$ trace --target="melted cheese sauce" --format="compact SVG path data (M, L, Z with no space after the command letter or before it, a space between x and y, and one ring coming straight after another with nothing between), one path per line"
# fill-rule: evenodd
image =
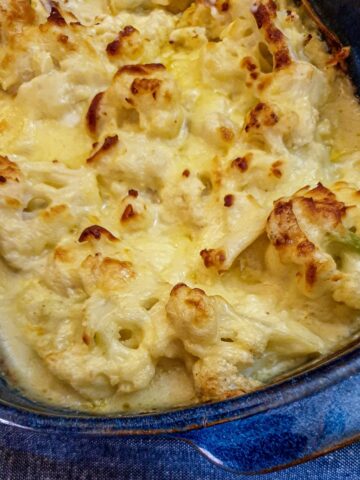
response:
M359 328L360 290L359 188L360 184L360 109L349 81L338 66L347 50L331 55L306 17L289 2L234 0L227 1L149 0L71 0L58 2L14 0L0 3L1 44L0 49L0 347L9 379L34 398L72 408L101 412L165 408L232 396L251 391L279 374L334 350Z

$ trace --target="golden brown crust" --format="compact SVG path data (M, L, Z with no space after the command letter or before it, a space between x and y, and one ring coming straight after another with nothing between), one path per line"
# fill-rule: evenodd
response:
M135 35L134 34L138 33L138 30L132 26L128 25L124 27L124 29L119 32L118 37L107 45L106 50L107 54L111 57L115 57L121 53L124 47L125 42L131 37Z
M268 219L267 226L267 232L270 242L280 255L280 259L286 263L292 263L302 268L296 274L299 279L303 278L305 287L308 291L313 290L315 285L321 280L326 281L330 279L334 280L335 265L332 257L323 252L321 245L316 244L308 238L305 228L312 232L315 228L317 241L321 243L321 238L325 238L325 244L327 235L337 231L343 232L342 218L346 215L347 208L343 202L338 201L334 193L320 183L313 190L307 187L296 193L292 198L276 200L273 210ZM306 227L301 227L299 221L303 222Z
M222 267L226 260L226 254L224 250L220 249L204 249L200 252L200 256L202 257L205 267L208 268L214 267L219 271L221 271Z
M0 184L4 184L8 181L14 181L19 182L21 174L20 170L16 163L10 161L8 157L0 155Z
M130 89L132 94L134 95L151 94L154 100L156 100L158 92L161 86L162 82L161 80L153 78L149 79L150 78L135 78L131 85Z
M104 257L100 254L96 254L94 255L90 255L82 262L81 267L86 273L85 277L90 286L106 291L118 290L125 283L135 278L136 275L131 262L123 261L109 257Z
M289 66L292 62L289 50L287 46L285 37L281 31L275 25L274 20L276 17L276 3L272 0L265 0L254 6L253 12L258 28L264 32L264 36L274 56L274 68L277 70Z

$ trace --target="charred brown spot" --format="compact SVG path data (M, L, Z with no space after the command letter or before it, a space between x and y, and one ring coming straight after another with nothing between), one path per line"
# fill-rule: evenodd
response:
M83 342L88 346L91 344L91 338L87 333L83 333L82 338Z
M271 108L271 107L264 103L260 102L250 111L247 124L245 126L245 131L248 132L252 129L259 129L263 125L269 127L273 126L278 123L279 119L275 112Z
M304 41L304 46L308 45L310 41L311 41L313 37L312 34L309 33L306 37Z
M132 83L131 87L131 91L133 95L139 95L148 93L152 95L153 99L156 100L159 89L162 83L161 80L157 79L140 78L136 78Z
M282 176L282 172L280 168L282 166L283 162L279 160L279 161L274 162L271 167L271 174L275 176L277 178L281 178Z
M309 215L316 217L329 222L334 227L340 223L342 218L346 214L347 208L344 203L337 200L336 195L320 183L316 187L308 192L301 199L303 205L308 211Z
M277 229L268 229L268 236L273 245L278 249L282 249L290 245L299 243L307 240L299 226L295 215L293 211L293 204L291 200L279 200L274 204L274 209L268 220L268 225L273 222L277 224Z
M229 2L227 1L223 1L219 2L216 2L216 5L219 11L222 12L227 12L229 10L230 6Z
M103 236L107 238L108 240L112 241L116 241L117 239L113 234L103 227L102 227L98 225L93 225L91 226L86 228L81 234L78 240L81 243L86 241L90 239L100 240Z
M132 197L137 198L139 194L137 190L133 189L131 189L128 191L128 195Z
M103 145L94 154L88 158L86 162L89 164L93 163L101 158L102 154L107 152L111 149L119 142L118 135L114 136L110 136L105 138Z
M231 166L233 168L239 169L241 172L245 172L247 171L249 167L249 163L252 157L252 154L248 154L243 157L239 157L232 161Z
M219 128L219 132L221 137L223 141L227 143L231 143L234 139L235 136L233 131L230 129L226 127L223 126Z
M267 39L270 42L275 44L280 43L284 40L284 36L282 32L277 28L274 25L270 24L268 28L266 33Z
M312 263L307 266L305 274L305 278L306 282L309 286L313 286L316 281L317 273L317 268L315 264Z
M100 104L104 95L104 92L99 92L94 98L91 103L86 116L87 123L89 131L93 134L95 134L97 129L97 125L99 113L99 110Z
M315 246L311 241L307 240L302 240L297 246L297 251L300 256L306 256L314 252L315 250Z
M185 169L182 173L182 176L188 178L190 175L190 171L189 169Z
M132 35L137 32L138 32L135 28L130 25L128 25L121 32L120 31L117 39L107 45L106 50L106 51L109 56L113 56L117 55L121 51L123 44L124 40Z
M224 251L223 250L215 249L205 249L200 252L200 256L202 257L204 264L206 268L210 268L214 266L218 267L222 265L226 260L226 255Z
M268 0L267 3L267 7L273 19L274 17L275 19L277 8L276 2L273 0Z
M60 27L66 26L66 22L59 10L54 4L51 9L51 10L50 14L48 18L48 22L49 22L56 25Z
M235 198L234 195L230 194L229 194L224 197L224 206L227 207L231 207L234 203Z
M241 66L246 69L250 72L255 72L253 71L257 70L257 66L254 62L253 58L248 56L247 56L245 57L244 57L241 63Z
M107 54L111 56L115 56L119 52L121 43L119 39L116 39L107 45L106 50Z
M0 183L6 183L7 180L4 176L0 175Z
M256 21L258 28L260 29L265 25L271 22L271 13L269 9L263 4L262 3L256 7L253 12L254 17Z
M124 211L121 217L121 222L125 222L128 221L137 215L132 205L130 204L128 204L124 210Z
M59 42L63 44L67 44L69 40L69 37L67 35L63 34L59 34L57 38Z
M275 67L276 69L280 69L290 65L291 63L291 58L287 47L285 47L274 53L274 61Z

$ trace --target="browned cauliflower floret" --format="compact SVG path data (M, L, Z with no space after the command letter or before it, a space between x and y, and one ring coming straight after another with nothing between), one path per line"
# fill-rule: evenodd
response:
M262 32L272 54L274 58L274 69L280 69L290 65L292 61L286 38L280 29L276 25L274 21L277 15L277 7L274 0L264 0L255 2L252 11L258 27Z
M255 380L245 377L242 373L244 369L252 364L256 355L260 354L265 349L267 338L267 328L261 328L256 322L239 316L222 297L212 296L207 296L203 290L196 288L192 289L184 284L178 284L173 289L166 307L167 316L178 337L183 343L185 350L195 358L193 366L193 374L195 386L198 394L203 400L230 396L248 391L259 385Z
M271 244L268 254L269 265L272 270L282 272L286 278L290 274L287 266L284 271L284 265L292 265L291 271L303 293L308 296L315 297L330 292L335 300L343 302L354 308L360 308L360 300L358 292L360 285L360 275L358 271L358 255L360 251L360 238L355 233L359 227L360 218L358 208L354 204L358 203L356 191L345 184L335 185L332 191L319 183L314 189L307 187L299 191L289 198L283 198L275 202L274 208L268 219L267 226L267 233ZM350 268L350 258L354 260Z
M112 84L106 92L98 94L93 100L88 110L87 119L89 129L93 134L98 135L105 131L109 133L116 128L118 122L125 121L134 109L139 115L139 122L140 128L153 135L170 138L177 136L183 123L183 112L178 100L179 94L175 83L163 64L125 65L118 71L113 80Z

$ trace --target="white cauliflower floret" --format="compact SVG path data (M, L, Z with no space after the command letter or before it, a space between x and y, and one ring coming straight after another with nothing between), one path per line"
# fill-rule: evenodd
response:
M31 270L39 258L43 257L46 252L54 247L60 239L68 235L77 223L81 223L90 202L95 208L99 203L99 198L95 176L84 169L76 171L68 169L60 164L56 166L43 163L39 164L33 163L22 166L22 173L16 164L6 159L0 160L0 174L4 180L0 185L0 208L3 219L3 225L0 235L0 253L11 267L22 270Z
M208 144L226 151L234 142L239 129L228 116L228 103L224 96L208 94L200 97L194 106L193 116L190 126L191 132L204 140Z
M169 181L161 191L160 197L164 207L161 217L164 222L169 223L176 223L180 220L183 225L187 225L194 228L201 228L205 227L209 224L210 212L214 213L217 207L210 196L210 192L205 184L205 177L202 181L195 173L185 169L181 176L177 177L173 181Z
M82 297L64 298L48 291L39 285L30 285L23 299L25 309L31 308L27 315L27 322L24 327L26 336L35 350L53 374L70 385L82 395L91 400L103 399L113 395L116 391L125 393L144 388L150 381L154 374L155 368L147 351L142 345L143 336L149 328L146 312L139 308L135 308L115 294L107 299L95 292L86 302Z
M48 259L48 265L37 282L29 281L19 300L22 316L24 334L34 349L54 375L70 385L84 397L94 401L107 398L117 393L127 393L146 388L155 373L155 364L149 352L152 341L152 323L144 301L151 295L154 288L154 279L140 271L138 275L136 269L131 262L106 255L116 241L107 230L100 227L91 226L80 235L78 243L59 245Z
M135 132L122 131L120 139L117 135L111 136L107 136L101 144L100 148L97 146L94 153L88 158L87 165L92 168L94 172L100 176L104 185L111 191L113 182L124 182L132 188L139 189L149 189L155 192L163 185L169 166L176 161L174 149L154 138L147 137L144 133Z

